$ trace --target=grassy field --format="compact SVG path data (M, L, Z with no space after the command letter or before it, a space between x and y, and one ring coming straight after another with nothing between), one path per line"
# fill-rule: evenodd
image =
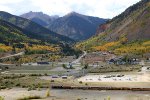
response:
M3 89L8 88L16 87L29 88L36 88L41 86L42 87L48 87L49 85L49 81L45 80L40 80L42 79L38 78L39 76L34 74L30 75L18 75L10 74L8 75L0 75L0 87L1 89L5 88Z
M120 65L110 64L105 63L101 64L97 67L89 71L92 73L102 73L115 72L131 72L132 70L132 72L136 71L140 71L141 70L141 66L137 65Z
M7 73L10 74L40 74L44 75L42 74L55 75L61 75L65 73L67 71L57 71L43 70L11 70Z

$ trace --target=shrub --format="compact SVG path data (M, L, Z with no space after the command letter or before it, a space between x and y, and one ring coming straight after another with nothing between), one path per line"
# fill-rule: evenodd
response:
M0 96L0 100L4 100L4 98Z
M0 86L0 89L6 89L8 87L4 86Z
M51 80L51 82L56 82L53 80Z
M23 88L24 88L28 87L25 85L20 86Z
M78 83L82 84L84 82L81 81Z
M42 76L42 74L30 74L30 76Z
M48 76L48 74L46 73L43 75Z
M28 91L35 90L36 90L36 86L34 84L28 87Z
M16 84L17 88L18 87L22 85L19 83Z
M107 100L110 100L110 96L109 97L108 95Z
M86 86L89 84L85 83Z
M68 69L66 65L67 64L62 64L62 66L64 69Z
M49 97L50 95L50 90L49 87L46 93L46 97Z
M41 83L38 83L38 87L37 85L38 89L36 90L40 91L42 86L41 87Z

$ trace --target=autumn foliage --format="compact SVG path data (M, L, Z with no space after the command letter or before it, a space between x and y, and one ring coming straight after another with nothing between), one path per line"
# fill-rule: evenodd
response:
M94 49L98 51L107 51L110 47L115 46L119 44L119 42L111 42L107 43L101 46L97 46L92 49Z
M7 46L3 44L0 44L0 52L5 52L12 51L13 48L11 46Z
M125 39L122 40L117 42L109 42L104 44L104 45L93 47L94 50L99 51L107 51L111 50L116 54L124 54L129 53L140 54L149 53L150 51L150 41L132 42L134 43L122 44L128 41Z
M51 46L38 45L33 45L29 47L26 49L33 50L37 51L36 50L38 51L39 50L44 50L53 52L57 51L57 49Z
M114 50L114 51L116 54L129 53L142 54L146 53L150 53L150 41L147 41L140 44L138 43L134 43L126 46L123 46Z

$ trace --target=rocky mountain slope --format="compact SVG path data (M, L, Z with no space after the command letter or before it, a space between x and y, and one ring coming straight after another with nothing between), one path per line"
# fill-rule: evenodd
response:
M31 33L33 34L28 34L29 37L41 40L46 42L53 43L67 42L68 43L73 42L73 40L69 38L58 34L54 32L49 30L38 24L27 19L13 15L6 12L1 11L0 14L0 19L1 19L14 25L18 27Z
M100 50L100 51L104 50L104 51L108 50L112 50L117 53L127 53L131 51L132 52L141 53L146 52L150 52L150 30L149 25L150 27L150 0L143 0L135 4L127 9L122 13L106 23L107 24L100 25L98 29L97 30L96 36L93 37L88 40L81 43L77 45L80 48L84 48L92 50Z
M68 37L78 41L87 39L94 35L96 31L97 26L106 22L108 20L104 19L103 19L96 17L87 16L79 14L75 12L72 12L68 14L55 20L54 20L52 24L50 24L48 28L58 33L63 35L68 36Z
M50 58L54 59L63 55L77 55L81 52L79 51L77 51L70 46L69 42L61 41L52 42L51 37L49 41L48 41L42 36L38 37L38 33L37 35L34 33L27 30L26 30L14 25L14 24L7 22L1 19L0 20L0 57L1 57L5 55L24 51L28 56L29 58L25 59L29 61L32 59L30 59L32 54L34 55L39 54L39 55L41 54L54 53L57 55L55 56L50 56ZM34 62L35 60L37 58L33 58ZM54 37L52 38L56 38L58 37ZM71 39L71 43L73 42ZM25 61L24 59L23 61Z
M46 27L51 23L53 23L51 22L55 20L60 17L56 15L52 16L50 16L46 14L45 14L42 12L34 12L30 11L30 12L20 15L20 17L22 17L28 19L41 25L45 27Z
M82 15L78 13L74 12L72 12L62 17L54 16L49 16L40 12L31 12L27 13L20 16L31 20L51 30L62 35L66 36L75 40L78 41L87 39L94 35L96 31L97 26L104 23L108 20L106 19L104 19L96 17Z

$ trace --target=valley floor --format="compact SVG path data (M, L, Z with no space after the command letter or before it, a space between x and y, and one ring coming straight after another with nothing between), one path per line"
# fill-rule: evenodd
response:
M27 91L27 89L18 88L14 88L12 89L0 91L0 95L6 99L4 100L17 100L19 98L31 96L35 96L37 95L43 98L43 99L40 100L102 100L106 99L110 97L111 100L150 100L150 96L149 92L135 91L137 92L127 91L103 91L87 90L63 90L55 89L57 90L51 89L50 92L51 97L45 97L47 89L43 89L39 91L35 90L29 91Z
M0 79L0 87L1 85L0 96L2 97L6 100L20 100L17 98L22 98L32 96L39 96L44 100L106 100L111 97L111 100L150 100L150 96L149 91L133 91L119 90L121 91L114 90L110 91L104 90L93 90L71 89L73 90L65 89L53 89L55 88L50 89L50 97L46 97L46 95L47 91L50 86L64 86L87 87L117 87L121 88L125 87L132 88L150 88L150 74L149 65L143 65L141 68L141 65L122 65L108 64L108 63L103 61L103 60L108 59L115 57L114 55L110 54L105 55L102 53L97 53L89 54L85 52L83 52L85 53L78 58L80 59L72 60L72 66L75 68L65 68L61 65L66 64L67 67L69 63L70 62L64 62L66 61L60 62L51 63L48 65L36 65L32 63L28 63L24 65L20 66L9 65L3 67L8 67L8 69L6 70L1 70ZM81 63L86 61L89 62L87 68L83 68L86 66L81 64ZM98 63L97 60L101 60ZM95 59L90 59L93 58ZM92 63L95 62L97 63Z

